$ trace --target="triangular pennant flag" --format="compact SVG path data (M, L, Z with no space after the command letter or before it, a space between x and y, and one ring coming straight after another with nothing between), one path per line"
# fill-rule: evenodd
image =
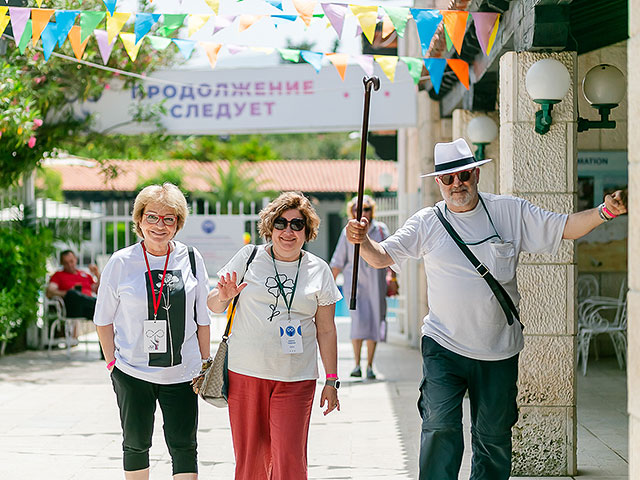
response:
M6 7L0 7L0 34L1 36L10 21L10 16L7 15L8 9L8 7L4 6Z
M232 45L226 45L228 51L231 55L235 55L235 54L244 52L244 51L248 50L248 47L244 46Z
M395 28L388 15L385 13L383 17L382 28L382 38L384 39L388 37L395 29Z
M254 15L244 14L240 15L238 27L238 32L242 32L250 27L265 15Z
M73 50L75 56L79 61L83 55L89 40L88 36L82 43L81 38L81 26L72 26L72 27L68 35L69 41Z
M278 51L280 54L283 60L288 61L295 63L298 63L300 60L300 50L294 49L279 48Z
M339 38L341 37L344 23L344 19L348 9L347 5L340 4L326 3L320 4L327 18L336 32Z
M184 21L188 14L163 14L163 26L157 30L158 35L167 36L171 34L177 29L183 25Z
M199 14L190 14L188 18L188 36L190 37L204 26L208 22L212 15L206 14L207 15Z
M281 0L265 0L274 7L282 11L283 9Z
M126 51L130 58L132 62L135 62L138 53L141 46L143 42L135 43L135 33L120 33L120 38L124 46Z
M367 76L372 76L374 71L373 57L366 55L359 55L352 58L359 64Z
M308 28L313 17L313 12L317 3L317 0L292 0L295 8L299 14L300 17Z
M269 47L250 47L250 49L256 52L266 54L268 55L273 53L275 50L275 48Z
M26 25L29 20L31 10L27 8L15 7L10 7L9 10L14 40L18 46L21 42ZM31 31L29 35L31 38Z
M186 39L179 39L175 38L171 40L176 44L176 45L182 54L186 61L189 59L195 47L196 43L195 41Z
M108 38L108 33L104 30L94 29L94 35L98 44L99 51L104 64L107 64L111 54L113 47L115 43L115 39L109 43Z
M374 60L378 63L385 74L389 80L393 83L395 78L395 74L398 61L398 56L380 55L374 55Z
M45 61L49 59L51 54L53 51L58 40L57 27L57 23L48 23L41 35L42 45Z
M422 54L426 55L433 36L438 26L442 20L442 16L438 10L424 9L410 9L411 12L416 22L417 28L421 43L422 49Z
M485 12L472 12L471 14L473 19L477 38L482 50L485 55L489 55L494 42L489 43L492 36L497 29L497 25L500 14L499 13Z
M496 39L499 27L500 18L498 16L495 21L494 27L488 42L487 51L487 55L489 55L492 49Z
M456 75L463 85L469 90L469 65L466 61L459 59L447 59L447 63L451 69Z
M448 32L445 28L444 31L446 46L447 51L450 51L453 46L453 42L450 37Z
M116 6L117 0L103 0L103 2L109 13L112 17L114 14L114 13Z
M115 38L116 38L131 15L132 13L118 12L112 15L110 14L107 16L106 27L108 35L108 42L112 43Z
M213 12L217 15L218 15L220 3L220 0L205 0L205 2Z
M151 35L146 36L150 42L152 47L156 50L165 50L168 46L168 45L172 43L172 39L166 37Z
M18 44L18 47L21 54L24 54L25 50L31 39L32 33L32 22L30 18L24 26L22 31L22 35Z
M55 11L54 9L33 9L31 17L32 21L32 44L35 46L40 38L42 32L49 22L49 20Z
M61 48L64 43L71 28L74 24L77 17L79 13L78 11L70 11L58 10L55 15L57 24L58 44Z
M400 7L383 7L384 11L386 12L394 26L396 31L399 37L403 37L404 35L406 25L410 12L410 8Z
M314 67L318 74L322 67L322 61L324 54L321 52L315 52L304 50L300 50L300 54L303 60L308 63Z
M443 10L441 13L443 17L443 21L445 30L448 34L458 54L460 54L465 33L469 12L465 11L453 11Z
M135 17L135 24L134 28L135 38L135 42L137 43L150 31L154 24L158 21L160 16L159 14L143 13L137 13Z
M439 58L428 58L424 59L425 66L429 73L430 79L436 93L437 95L439 92L444 72L447 64L445 59Z
M407 65L408 71L413 80L415 84L418 84L422 75L422 72L424 64L422 60L418 58L410 57L400 57L401 60Z
M326 55L329 60L335 67L342 80L344 81L346 69L347 67L349 56L348 54L340 53L331 53Z
M275 18L288 20L289 21L293 21L297 20L298 16L296 15L271 15L271 18Z
M221 44L216 44L209 42L200 42L200 44L204 49L212 69L214 69L216 65L219 52L222 46Z
M86 38L88 38L105 16L107 12L99 11L94 12L92 11L85 11L81 13L80 25L81 29L81 42L84 42Z
M352 12L357 19L367 40L372 44L374 39L377 20L378 6L371 6L349 5Z
M235 20L236 16L217 16L215 20L213 34L215 34L219 31L230 26L233 22Z
M40 8L44 0L36 0L36 1L38 8Z

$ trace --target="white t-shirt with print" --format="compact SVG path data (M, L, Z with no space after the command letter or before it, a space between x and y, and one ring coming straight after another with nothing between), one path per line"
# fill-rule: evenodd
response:
M399 265L408 258L423 258L427 278L429 313L424 319L422 333L449 350L466 357L482 360L499 360L509 358L522 350L524 343L521 325L516 321L510 326L500 305L490 288L452 239L434 213L434 206L417 211L400 229L380 244L394 261L393 269L399 272ZM467 245L476 257L486 265L496 279L500 282L517 307L520 299L517 288L516 269L519 252L555 254L558 250L568 215L546 211L521 198L482 193L481 197L495 227L495 231L481 202L472 210L464 213L455 213L445 208L445 201L436 204L465 243L483 242L477 245ZM497 233L502 237L482 241Z
M298 381L318 378L316 329L315 317L318 306L335 304L341 297L327 262L304 250L300 264L297 284L290 313L292 321L299 320L302 331L303 352L296 354L284 354L281 347L279 330L280 320L288 318L288 311L277 284L273 260L265 245L257 246L257 252L244 277L247 286L241 291L229 340L228 367L232 372L264 379L283 381ZM254 245L246 245L218 272L218 276L236 271L239 281L245 270L247 260L253 249ZM277 269L288 299L291 295L299 261L288 262L276 260Z
M175 240L175 248L170 255L157 318L167 320L167 353L161 354L143 352L143 329L145 320L153 319L153 305L147 268L141 243L124 248L114 253L102 272L93 322L99 326L114 325L114 332L116 368L133 377L158 384L171 384L189 381L200 372L201 358L197 337L197 325L210 325L209 311L206 304L208 289L208 276L204 262L199 252L194 248L197 278L193 277L187 246ZM147 256L154 281L157 296L167 256L154 256L147 252ZM194 319L194 305L198 320Z

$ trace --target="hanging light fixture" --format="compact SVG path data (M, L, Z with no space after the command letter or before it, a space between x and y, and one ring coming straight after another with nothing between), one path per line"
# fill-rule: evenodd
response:
M610 129L616 127L616 122L609 119L609 115L612 109L618 106L626 91L626 84L624 75L619 69L611 65L606 64L602 64L594 67L588 71L583 80L582 86L584 96L593 108L597 109L600 115L600 121L594 121L579 117L577 130L580 132L595 128L603 128Z
M569 90L571 79L566 67L560 62L551 58L547 58L538 61L531 66L528 71L526 77L526 88L529 95L533 101L541 105L541 109L536 114L535 131L540 134L544 134L548 132L552 123L552 117L551 112L554 104L559 103Z
M485 160L485 147L497 137L498 132L498 128L494 121L489 117L485 115L479 115L470 120L467 126L467 135L470 140L477 148L475 154L476 160Z

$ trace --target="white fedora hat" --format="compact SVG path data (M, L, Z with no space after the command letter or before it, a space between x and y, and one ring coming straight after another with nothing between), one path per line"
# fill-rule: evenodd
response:
M437 176L456 172L470 169L485 164L493 159L476 160L467 143L464 139L458 138L452 142L444 143L436 143L434 150L435 172L423 175L420 177L431 176Z

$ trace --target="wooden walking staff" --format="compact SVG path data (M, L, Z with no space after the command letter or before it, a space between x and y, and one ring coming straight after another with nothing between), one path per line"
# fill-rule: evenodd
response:
M369 116L369 112L371 92L372 87L376 92L380 87L380 80L376 75L369 77L364 77L363 80L365 90L364 103L363 123L361 139L360 162L359 181L357 199L357 206L356 219L360 220L362 216L365 174ZM354 244L354 251L351 295L350 302L350 310L356 310L356 299L359 261L360 244Z

